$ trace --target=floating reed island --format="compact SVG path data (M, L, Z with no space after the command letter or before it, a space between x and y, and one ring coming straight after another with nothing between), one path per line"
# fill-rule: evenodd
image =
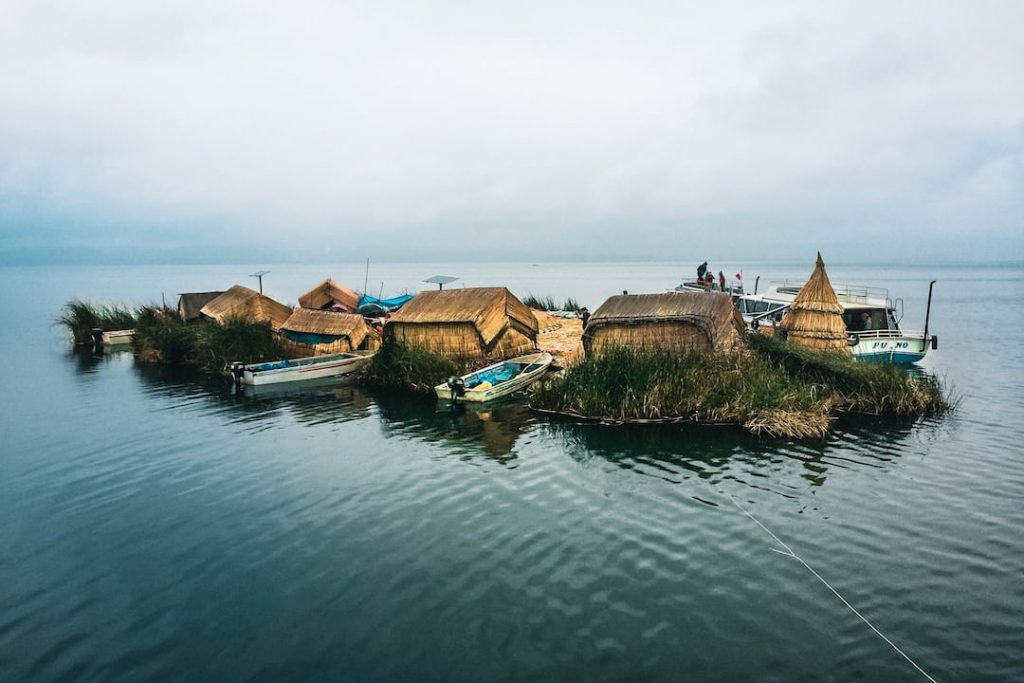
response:
M841 414L893 417L932 415L951 409L954 402L935 377L908 373L893 365L858 362L851 355L840 303L832 288L819 253L813 275L788 306L779 324L749 331L730 292L701 290L612 296L591 315L570 297L559 306L554 296L519 298L503 287L441 289L383 299L367 296L328 277L298 297L299 307L287 306L245 286L181 294L176 309L164 306L96 306L77 300L67 303L59 319L80 345L96 339L96 330L131 339L136 357L145 362L196 366L209 373L224 373L228 365L289 361L307 368L311 358L347 353L363 354L358 374L361 382L388 390L434 391L439 384L456 385L480 368L542 350L554 356L553 372L533 385L530 407L543 415L612 424L691 423L739 426L757 434L781 437L822 437Z
M847 412L886 417L932 415L948 410L952 403L937 380L929 376L913 376L892 365L859 363L847 357L800 349L780 339L752 333L745 337L743 346L727 354L712 354L690 351L682 353L613 347L569 367L563 374L538 385L530 407L548 415L611 424L697 423L741 426L756 434L796 438L825 436L836 416Z
M592 316L583 335L586 359L569 367L561 376L539 385L531 406L543 414L614 424L691 423L739 425L757 434L794 438L824 436L837 416L846 412L888 417L932 415L949 410L954 403L937 379L926 375L914 376L893 365L853 361L842 316L843 310L830 284L819 253L814 273L786 311L776 335L748 332L728 293L669 292L649 295L612 296Z

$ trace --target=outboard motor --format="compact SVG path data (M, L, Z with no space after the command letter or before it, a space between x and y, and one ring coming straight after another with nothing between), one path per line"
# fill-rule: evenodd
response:
M231 373L233 377L236 390L240 390L244 373L244 364L236 361L231 363L229 367Z
M453 376L447 380L447 385L451 392L451 399L454 401L457 396L465 396L465 382L461 377Z
M92 328L90 332L94 349L94 351L103 352L103 330L100 328Z

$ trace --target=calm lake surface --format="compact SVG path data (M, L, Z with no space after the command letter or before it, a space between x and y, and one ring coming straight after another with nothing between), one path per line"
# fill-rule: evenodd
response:
M914 681L925 679L795 560L771 550L779 545L729 501L732 496L839 590L852 604L938 681L1024 681L1024 344L1024 270L1019 267L894 267L829 265L832 281L884 286L905 300L904 328L922 328L928 280L937 279L931 324L941 343L924 364L963 396L957 412L939 419L898 423L844 422L824 441L766 441L719 429L637 429L557 424L536 418L520 405L452 415L429 399L372 393L345 384L305 392L236 397L228 385L137 363L130 354L76 356L53 323L61 305L73 296L134 303L176 301L176 292L224 289L266 266L265 292L287 303L327 275L361 288L365 265L0 268L0 679L5 681L138 680L525 681L643 680ZM694 264L371 264L368 289L394 295L435 273L459 275L466 286L507 285L513 292L573 296L592 310L612 293L661 291L692 273ZM814 264L742 264L746 281L808 276Z

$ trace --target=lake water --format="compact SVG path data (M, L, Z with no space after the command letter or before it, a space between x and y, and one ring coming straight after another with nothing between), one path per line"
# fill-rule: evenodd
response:
M899 647L939 681L1024 681L1024 364L1022 267L880 267L831 265L831 280L885 286L905 301L905 327L922 327L928 280L937 279L931 324L941 343L924 364L962 395L958 411L942 418L898 423L844 422L825 441L767 441L716 428L631 429L549 423L514 405L487 412L448 413L429 399L375 394L349 385L252 397L234 395L228 385L137 363L130 354L76 356L52 322L66 299L176 302L175 293L249 284L256 266L63 268L0 268L0 681L61 680L602 681L645 680L912 681L925 679L795 560L772 550L779 545L730 502L730 495L803 558ZM663 290L696 264L371 264L368 290L393 295L436 273L460 275L469 286L503 284L519 294L573 296L593 309L612 293ZM264 279L265 292L287 303L327 275L362 288L365 265L279 266ZM745 280L808 276L814 263L743 265Z

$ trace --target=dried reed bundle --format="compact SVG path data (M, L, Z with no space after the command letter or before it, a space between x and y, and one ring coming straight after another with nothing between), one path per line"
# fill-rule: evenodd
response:
M792 344L818 350L830 350L851 356L852 351L847 342L846 327L842 317L843 309L831 285L819 251L814 272L797 295L782 319L781 327Z

